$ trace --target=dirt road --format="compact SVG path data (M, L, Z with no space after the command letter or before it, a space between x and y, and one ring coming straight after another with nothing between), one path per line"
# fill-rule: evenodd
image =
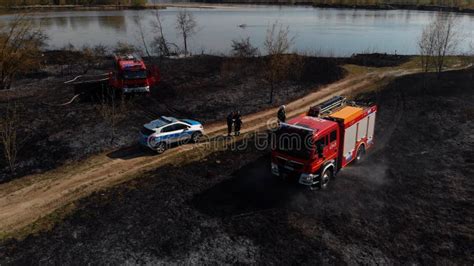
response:
M181 160L191 161L204 155L201 153L196 155L190 152L190 146L181 146L158 156L154 156L145 152L140 151L135 147L120 151L98 155L90 158L77 165L66 166L43 174L26 177L0 186L0 235L7 236L33 223L39 219L68 204L99 190L118 184L146 171ZM388 69L355 76L350 76L338 82L319 89L315 92L288 104L289 117L305 112L310 106L336 95L345 95L364 91L365 89L398 76L405 75L416 71L409 71ZM242 133L255 131L265 127L270 119L274 119L276 111L274 108L243 117L245 128ZM225 123L215 123L206 126L207 132L210 136L217 136L223 133L225 129Z

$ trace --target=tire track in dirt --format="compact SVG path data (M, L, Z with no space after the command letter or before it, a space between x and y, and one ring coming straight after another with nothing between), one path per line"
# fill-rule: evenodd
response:
M131 147L125 157L117 158L110 158L106 153L87 159L76 166L64 167L42 174L27 177L4 184L0 188L0 235L9 235L29 225L62 207L94 192L123 182L140 173L180 160L186 159L191 160L204 156L206 154L190 154L190 145L184 145L173 149L159 156L150 156L142 152L134 152ZM335 95L345 95L362 91L367 87L385 79L413 73L418 71L394 70L390 70L383 72L372 72L357 76L348 77L340 81L321 88L306 96L288 104L288 117L296 116L307 111L310 106L321 102ZM269 120L275 119L277 107L244 116L244 129L242 133L254 132L266 127ZM225 133L227 128L225 122L216 122L206 125L206 132L211 138ZM195 144L191 148L198 147L205 144ZM192 158L185 158L188 154ZM207 153L213 152L208 150Z

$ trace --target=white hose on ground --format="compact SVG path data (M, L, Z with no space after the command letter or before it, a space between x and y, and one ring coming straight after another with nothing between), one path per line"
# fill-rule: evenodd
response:
M68 105L74 102L81 94L75 94L77 95L73 96L71 100L67 102L59 104L55 104L45 103L43 101L43 104L50 106L59 107Z

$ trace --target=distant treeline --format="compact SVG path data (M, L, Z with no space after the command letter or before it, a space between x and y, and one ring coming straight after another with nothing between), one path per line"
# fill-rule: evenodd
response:
M474 11L474 0L190 0L190 2L223 3L235 3L258 4L277 4L286 5L301 4L325 7L350 7L387 9L394 8L419 9L444 9L454 11L458 11L467 10ZM0 6L7 7L15 7L41 5L83 5L87 6L94 5L109 5L132 6L145 6L148 0L0 0Z
M303 4L319 6L336 7L349 7L372 8L379 8L388 9L393 8L422 9L428 9L445 8L455 10L474 9L474 0L196 0L200 2L225 3L272 4Z
M146 5L147 0L0 0L0 6L7 7L19 7L23 6L46 5L83 5L87 6L96 5L112 5L135 6L142 6Z
M311 2L317 5L336 5L359 6L388 6L393 5L397 6L401 5L414 6L430 6L462 8L474 8L474 0L312 0Z

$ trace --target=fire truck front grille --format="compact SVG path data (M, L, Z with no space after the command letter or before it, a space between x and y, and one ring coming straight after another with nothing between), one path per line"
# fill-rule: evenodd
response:
M127 87L130 88L134 88L143 87L146 85L142 84L128 84Z
M278 164L282 167L288 170L301 171L303 168L303 164L301 163L289 160L279 157L278 158Z

